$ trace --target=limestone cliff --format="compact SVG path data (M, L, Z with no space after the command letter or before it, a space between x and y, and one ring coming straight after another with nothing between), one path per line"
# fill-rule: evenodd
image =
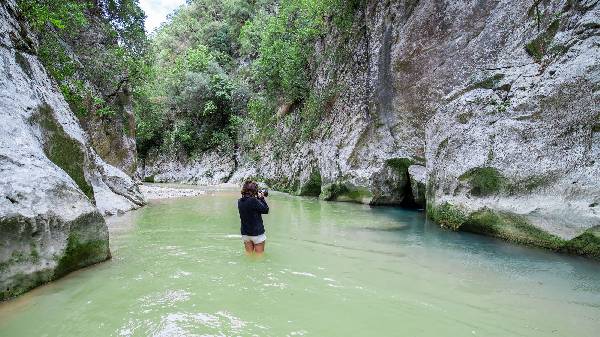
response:
M328 200L346 200L374 204L399 204L422 206L426 200L429 216L445 227L479 232L515 241L588 255L600 256L598 229L600 220L600 0L467 1L394 0L390 1L365 1L354 17L353 34L340 33L333 24L323 39L317 42L312 91L324 93L327 100L324 113L314 136L308 141L301 138L297 129L299 117L290 106L282 107L276 134L284 135L247 152L216 159L218 155L207 155L205 160L175 164L152 156L148 161L152 170L140 174L162 181L214 182L228 180L235 182L247 177L259 178L279 189L300 194L319 195Z
M108 231L102 216L140 207L145 202L137 186L126 174L102 160L91 145L88 136L82 129L56 85L39 61L36 52L37 44L26 24L19 20L14 1L1 1L0 6L0 118L0 260L0 300L17 295L40 284L59 277L73 270L110 258Z

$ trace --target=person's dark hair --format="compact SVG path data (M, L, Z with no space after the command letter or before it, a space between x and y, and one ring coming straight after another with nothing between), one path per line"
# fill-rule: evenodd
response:
M258 184L255 182L248 180L246 181L245 181L242 188L241 193L244 196L256 196L258 193Z

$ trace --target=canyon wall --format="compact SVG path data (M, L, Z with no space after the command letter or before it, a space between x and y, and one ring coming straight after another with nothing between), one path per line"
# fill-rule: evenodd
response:
M211 153L192 160L156 154L149 156L139 174L154 181L180 181L194 183L238 182L249 177L264 181L276 189L303 195L318 195L327 200L352 201L380 205L426 206L429 217L444 227L481 233L519 242L587 255L600 256L600 2L595 0L465 1L404 0L400 1L367 1L355 15L352 33L341 32L333 24L316 46L316 54L311 63L314 72L313 91L325 93L324 114L310 140L302 139L298 128L300 116L289 105L279 108L276 137L250 151L231 153Z
M146 204L135 182L121 170L107 163L99 156L56 85L37 57L37 42L24 21L20 19L14 1L1 1L0 6L0 103L0 253L0 300L12 297L43 283L57 278L69 272L110 258L108 230L102 215L117 214Z

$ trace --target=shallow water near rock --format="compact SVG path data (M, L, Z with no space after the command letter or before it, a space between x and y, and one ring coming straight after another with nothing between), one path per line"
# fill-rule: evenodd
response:
M153 201L149 206L122 216L110 218L112 260L72 274L65 278L0 305L0 336L386 336L596 336L600 326L600 262L514 245L482 236L444 231L426 220L423 213L392 208L378 208L346 203L333 203L275 193L270 197L271 213L265 219L268 237L265 257L259 258L245 257L239 235L239 221L235 202L239 194L232 190L214 190L198 197Z

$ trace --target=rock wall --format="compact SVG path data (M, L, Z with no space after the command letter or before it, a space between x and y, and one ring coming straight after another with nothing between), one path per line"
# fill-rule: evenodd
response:
M279 116L278 137L248 153L239 153L236 169L229 181L236 182L248 177L258 178L278 189L300 194L318 195L327 200L353 201L374 204L409 204L421 206L426 202L429 216L444 227L487 234L518 242L586 255L600 256L600 6L597 0L466 1L410 0L369 1L355 15L353 33L347 34L330 25L330 30L316 45L313 92L328 93L324 114L310 141L303 140L297 130L301 118L293 111ZM212 160L194 162L195 171L208 170ZM177 170L192 172L187 164ZM161 176L160 167L151 174Z
M36 56L36 42L25 24L17 19L15 1L1 1L0 6L0 119L0 217L0 300L12 297L43 283L57 278L73 270L110 258L108 233L103 214L113 214L140 207L145 202L137 186L125 173L103 161L94 150L74 115Z
M78 30L76 34L69 32L63 32L60 36L61 41L70 49L71 55L82 68L77 75L93 92L95 96L103 98L113 111L112 115L101 115L96 112L93 102L86 102L89 111L84 115L78 116L81 126L89 137L90 143L98 155L108 163L120 169L129 175L134 177L137 167L137 154L135 138L136 129L129 75L126 70L116 71L109 61L114 59L113 53L114 46L118 44L115 36L111 36L108 32L106 19L99 17L98 8L91 7L85 12L89 24L83 29ZM84 99L91 100L90 96Z
M118 168L130 176L134 176L137 169L137 154L135 136L136 128L131 99L131 93L128 85L124 84L123 87L117 88L109 102L110 105L116 107L115 116L102 117L95 114L91 114L79 118L80 124L89 137L90 143L98 155L109 164Z

